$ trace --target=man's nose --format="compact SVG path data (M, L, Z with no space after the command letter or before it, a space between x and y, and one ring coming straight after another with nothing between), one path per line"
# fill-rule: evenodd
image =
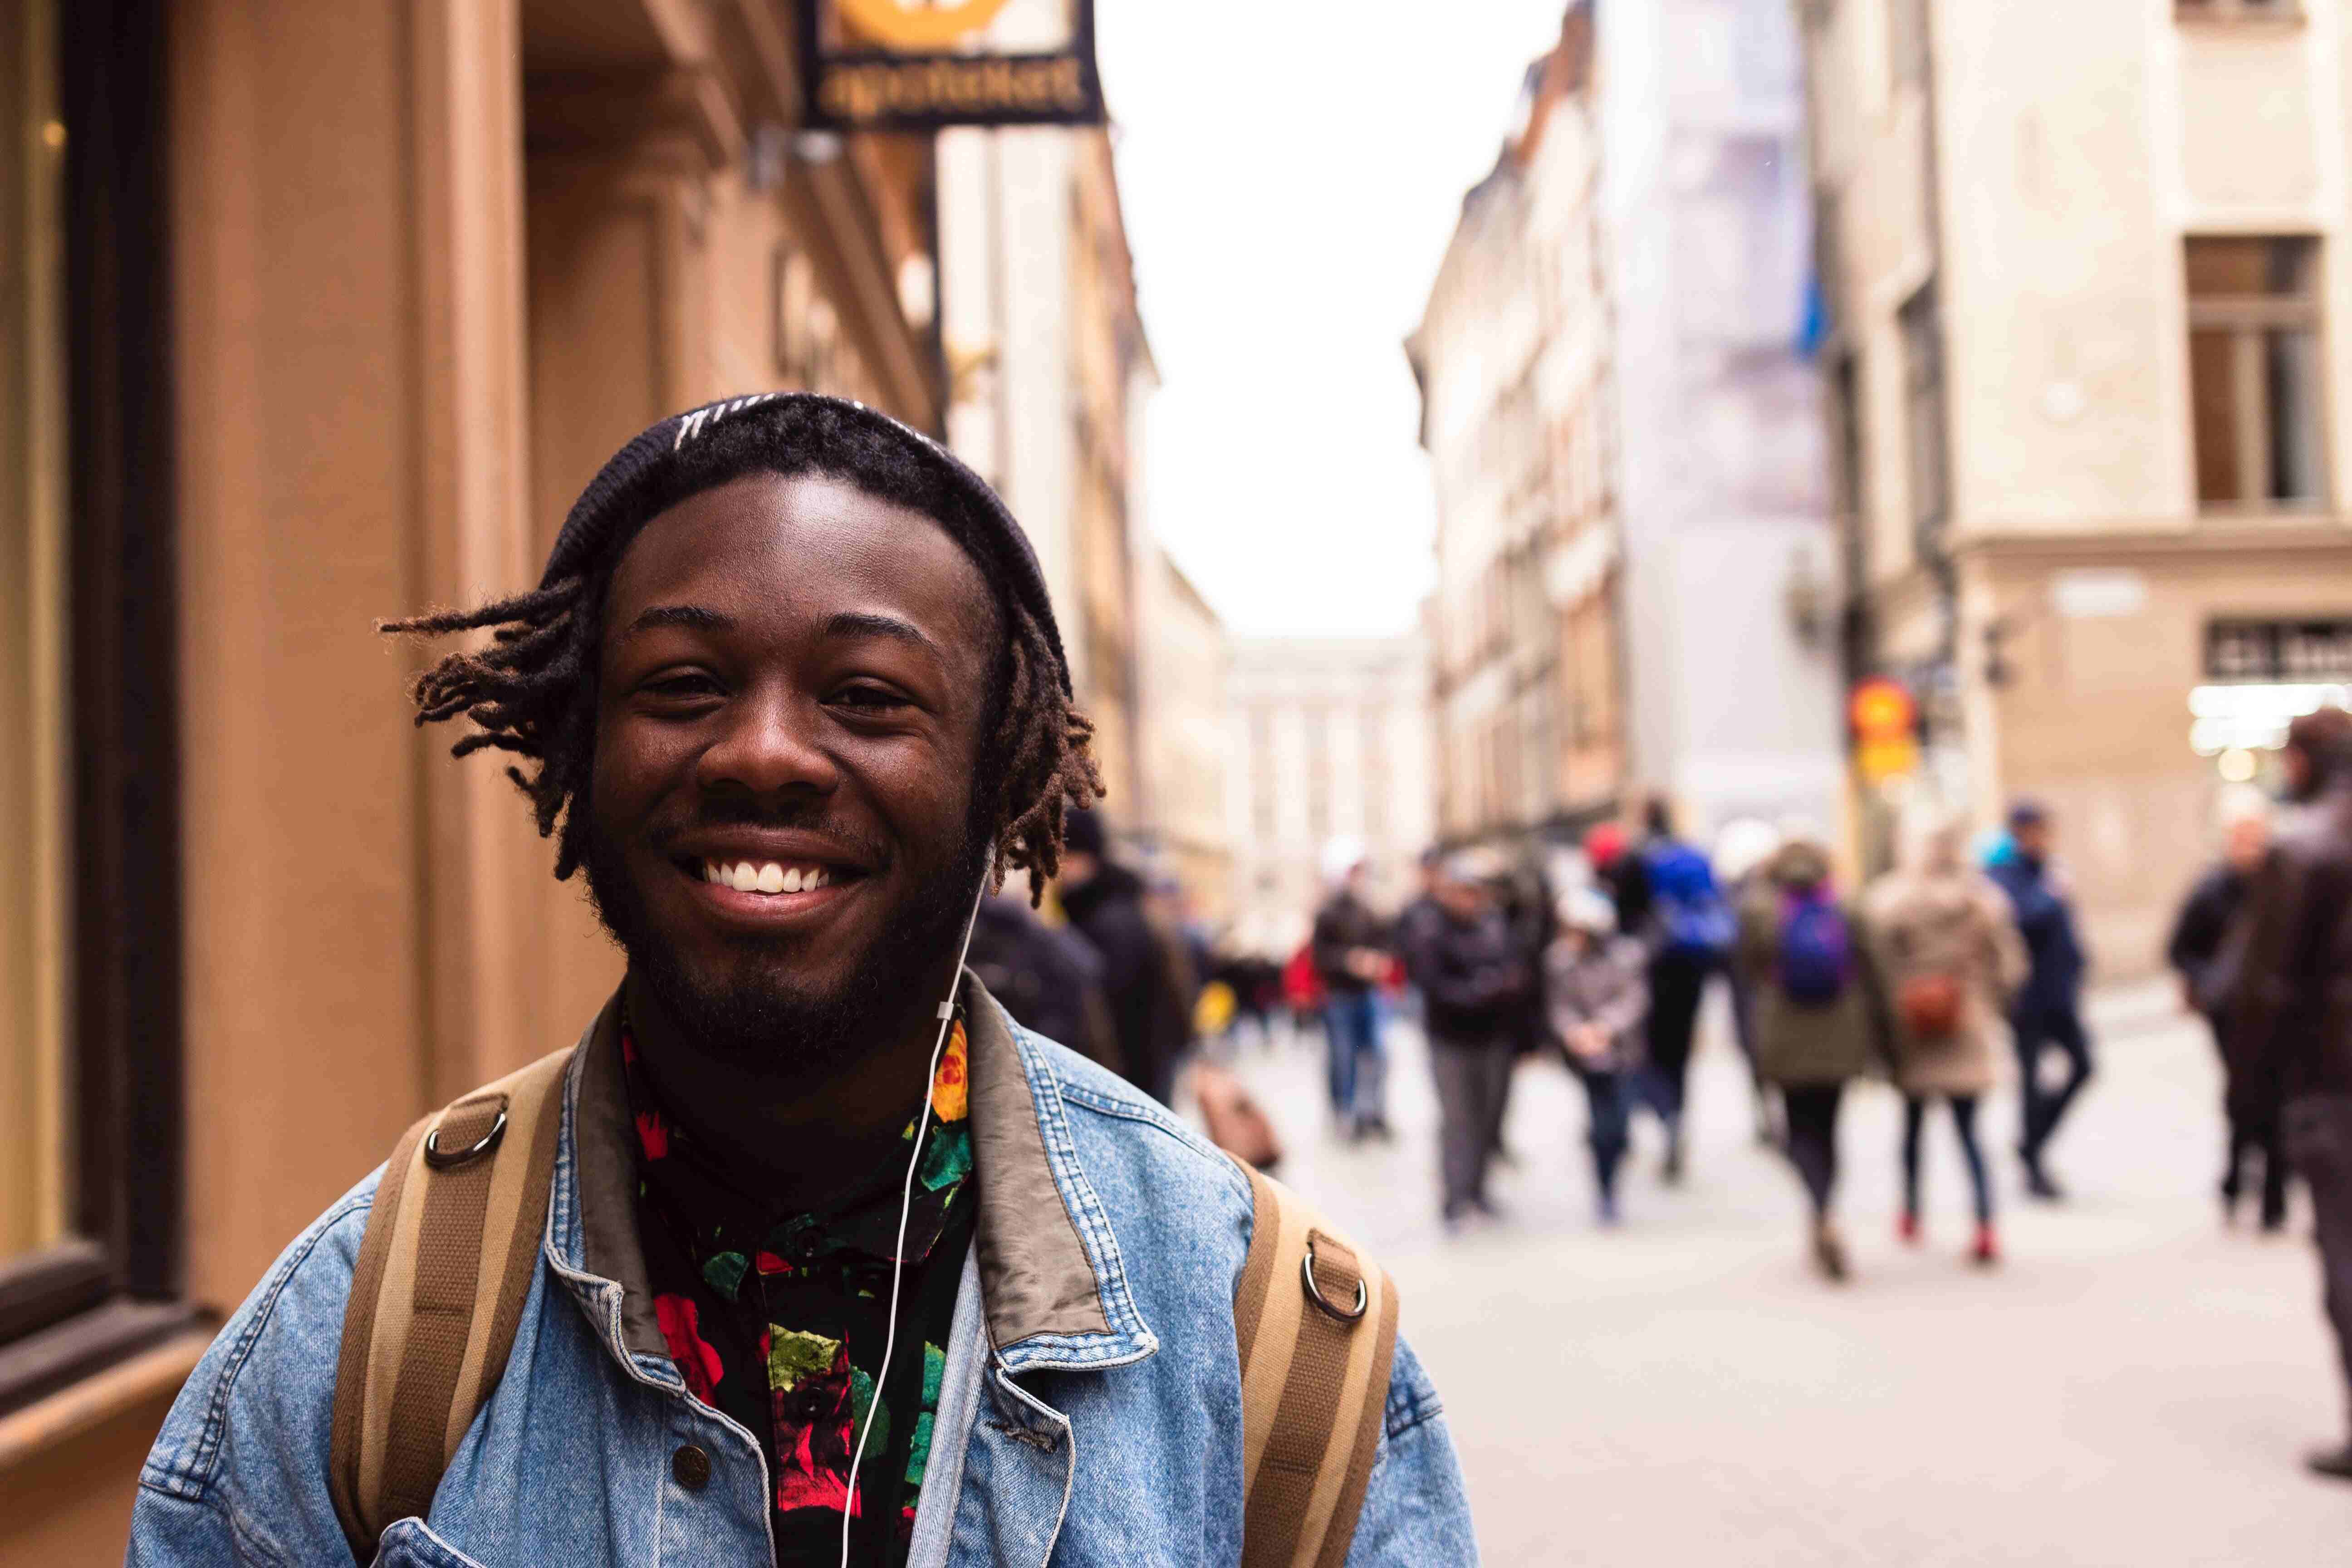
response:
M754 692L739 699L728 708L723 734L701 754L697 765L697 784L705 790L740 790L760 795L801 793L829 794L839 782L838 767L821 742L823 720L818 704L793 692Z

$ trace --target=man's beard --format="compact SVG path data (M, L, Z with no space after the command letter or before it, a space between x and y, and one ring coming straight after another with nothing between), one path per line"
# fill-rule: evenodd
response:
M738 961L723 976L695 973L654 928L640 889L622 856L591 825L581 859L596 915L626 952L632 976L646 986L674 1025L707 1050L740 1058L749 1069L820 1070L870 1051L903 1017L934 1004L920 989L959 942L986 866L987 838L972 826L944 867L883 917L877 936L851 963L839 983L824 990L786 980L777 973L780 942L746 936L735 942ZM740 811L725 817L736 826L754 819ZM818 826L795 818L789 826Z

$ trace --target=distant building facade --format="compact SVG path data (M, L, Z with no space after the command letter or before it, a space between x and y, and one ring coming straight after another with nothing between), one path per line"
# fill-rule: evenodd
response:
M1375 904L1391 910L1412 894L1418 856L1435 837L1427 663L1417 637L1381 639L1237 638L1232 646L1228 805L1233 861L1233 942L1243 951L1283 957L1302 942L1322 893L1321 863L1328 846L1339 838L1357 841L1371 862Z
M1438 583L1430 615L1441 826L1452 840L1557 841L1652 793L1666 795L1700 834L1737 815L1832 816L1840 802L1836 669L1825 625L1833 559L1813 371L1804 353L1806 223L1797 37L1774 0L1664 0L1655 6L1594 6L1581 0L1567 8L1559 45L1528 70L1517 120L1491 174L1469 193L1421 327L1410 341L1438 502Z
M2093 942L2114 973L2153 967L2170 906L2209 848L2200 830L2219 786L2262 774L2288 715L2352 687L2352 168L2344 134L2352 16L2316 0L2090 0L2039 8L1945 0L1809 0L1804 7L1830 399L1853 670L1896 675L1916 692L1926 719L1927 761L1918 778L1862 790L1863 822L1881 829L1904 794L1929 789L1990 822L2011 795L2034 794L2053 805Z

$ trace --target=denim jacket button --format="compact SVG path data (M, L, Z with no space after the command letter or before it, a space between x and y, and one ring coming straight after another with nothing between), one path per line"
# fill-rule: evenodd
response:
M706 1487L710 1478L711 1468L709 1455L698 1446L688 1444L679 1447L674 1453L671 1466L674 1480L687 1490L698 1492Z

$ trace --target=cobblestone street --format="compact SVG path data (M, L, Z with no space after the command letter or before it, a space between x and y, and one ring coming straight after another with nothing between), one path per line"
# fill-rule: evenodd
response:
M1529 1064L1519 1072L1507 1139L1517 1160L1496 1189L1506 1219L1449 1240L1434 1217L1434 1107L1417 1033L1391 1026L1393 1144L1346 1148L1323 1130L1318 1042L1242 1052L1242 1069L1280 1125L1290 1155L1283 1173L1380 1253L1403 1291L1405 1328L1443 1392L1489 1563L1865 1564L2195 1564L2341 1563L2352 1536L2352 1489L2305 1479L2301 1450L2338 1433L2342 1415L2303 1210L2282 1239L2221 1228L2212 1191L2220 1142L2217 1067L2201 1031L2172 1012L2168 990L2141 986L2101 996L2093 1015L2101 1070L2053 1147L2053 1168L2074 1194L2063 1208L2027 1207L2015 1193L2013 1087L1995 1095L1986 1130L2001 1191L2005 1263L1989 1274L1966 1266L1966 1184L1947 1121L1930 1120L1927 1245L1910 1251L1894 1240L1899 1100L1874 1084L1854 1095L1843 1125L1843 1213L1857 1277L1843 1288L1824 1287L1804 1266L1795 1179L1751 1138L1748 1086L1716 1015L1694 1069L1695 1136L1686 1184L1660 1185L1654 1122L1639 1126L1622 1229L1596 1229L1582 1149L1583 1100L1559 1068Z

